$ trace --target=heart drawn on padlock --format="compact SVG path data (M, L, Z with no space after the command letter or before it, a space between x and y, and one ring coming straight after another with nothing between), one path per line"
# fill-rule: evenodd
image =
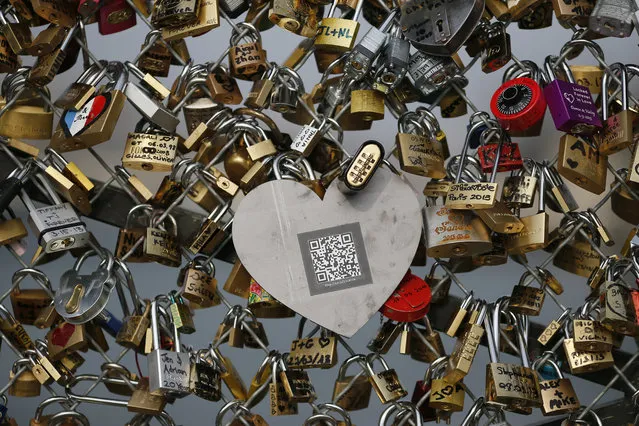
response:
M345 195L333 184L327 190L323 201L312 191L305 186L292 181L281 180L268 182L251 191L241 202L234 217L233 240L238 257L254 279L278 300L301 315L331 331L350 337L357 332L391 295L411 264L422 232L422 218L419 204L413 189L397 176L386 169L379 169L367 187L357 194Z
M51 341L55 346L65 347L70 339L73 335L76 329L76 325L67 323L53 330L51 337Z
M571 104L573 104L575 100L575 98L573 94L568 93L564 93L563 95L566 100L567 101Z
M65 134L69 137L71 137L82 134L88 127L102 115L107 108L111 101L111 95L108 91L107 93L95 96L85 103L83 107L78 111L66 110L61 119L60 124Z

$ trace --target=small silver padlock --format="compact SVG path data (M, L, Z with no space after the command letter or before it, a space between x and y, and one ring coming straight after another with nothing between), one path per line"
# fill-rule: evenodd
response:
M158 391L165 394L174 395L184 395L190 392L189 388L190 380L191 363L189 354L180 352L180 344L179 333L176 326L172 322L173 328L173 334L175 351L161 349L160 344L160 334L158 320L158 300L152 300L151 307L152 352L148 354L149 391L154 392Z

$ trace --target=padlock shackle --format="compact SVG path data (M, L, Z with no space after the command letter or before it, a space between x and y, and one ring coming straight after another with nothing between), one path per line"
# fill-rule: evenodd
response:
M601 94L602 100L601 104L602 112L602 120L607 120L609 117L609 103L610 101L608 91L610 83L610 71L620 71L621 75L621 92L622 110L628 110L628 85L627 70L623 63L617 62L610 65L604 72L601 85L602 89Z
M346 410L338 405L331 403L326 403L318 404L317 409L320 411L336 412L338 414L342 417L344 421L339 423L344 423L344 426L351 426L351 420L350 416Z
M33 277L36 282L41 286L50 297L54 298L54 293L52 287L51 282L48 277L45 273L37 269L31 268L23 268L18 270L13 274L12 279L12 288L13 290L17 289L19 292L19 286L23 279L29 276Z
M346 378L347 369L351 365L356 362L363 363L367 363L366 355L360 354L356 354L346 359L339 368L337 380L342 380Z

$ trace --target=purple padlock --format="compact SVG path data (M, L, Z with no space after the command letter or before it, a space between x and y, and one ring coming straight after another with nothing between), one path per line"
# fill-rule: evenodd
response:
M546 56L545 66L549 79L554 79L544 87L544 95L555 125L558 130L568 133L580 135L592 135L596 130L601 128L602 124L590 92L588 88L575 83L574 78L568 66L563 61L559 64L555 64L557 56ZM557 80L554 70L554 66L560 66L568 81Z

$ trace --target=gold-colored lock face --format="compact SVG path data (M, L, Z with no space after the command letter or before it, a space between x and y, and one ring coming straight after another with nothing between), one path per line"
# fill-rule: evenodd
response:
M455 183L451 184L449 191L446 197L445 206L451 209L464 210L476 210L489 208L493 207L496 201L496 195L498 188L498 183L478 182L473 182L469 183Z
M49 111L45 111L43 107L28 105L15 105L0 117L0 135L12 138L35 140L50 139L53 126L53 113ZM4 99L0 102L0 106L4 105Z
M350 111L352 115L365 121L369 121L382 120L384 117L384 95L377 90L363 89L361 90L351 90L351 102Z
M620 151L628 147L634 142L633 137L633 121L635 118L635 113L630 110L624 110L608 118L604 124L604 130L599 147L600 152L605 155L610 155Z
M144 243L144 253L153 261L167 266L178 267L181 262L181 255L178 242L176 237L170 233L156 228L146 228L146 237Z
M514 215L505 204L497 200L492 208L476 210L476 213L489 228L494 232L502 234L517 234L523 230L524 225L515 214Z
M7 73L14 73L21 64L21 60L19 58L10 46L8 40L4 35L0 34L0 72Z
M557 255L553 260L553 264L561 269L578 275L583 277L588 278L594 269L598 267L600 263L600 256L593 248L589 242L579 235L577 235L572 242L562 247Z
M149 310L148 305L144 315L132 315L126 318L123 322L123 324L116 337L116 342L122 346L137 350L145 337L146 331L150 324L150 319L148 318Z
M473 323L468 325L461 336L457 340L449 359L449 363L445 372L443 379L450 383L456 383L462 380L469 372L481 340L485 331L483 327L477 324Z
M290 399L280 379L275 383L270 383L269 387L270 403L270 414L273 416L290 415L294 415L298 414L298 404Z
M45 290L40 288L32 289L21 289L17 286L11 293L10 297L14 316L17 321L25 325L32 325L42 310L46 308L50 305L52 300Z
M120 258L127 254L133 246L141 237L145 237L145 228L130 228L128 229L120 229L118 236L114 255ZM137 263L150 261L144 254L142 245L139 245L127 259L127 262Z
M513 408L533 408L541 406L541 402L539 384L536 372L530 368L516 364L490 363L486 365L486 400L503 404Z
M591 14L595 4L595 0L578 0L574 2L567 3L562 0L552 0L553 8L558 21L561 23L572 23L579 26L587 26L589 17Z
M396 401L406 396L407 392L400 383L397 373L394 369L389 369L376 372L368 377L382 404L385 404L389 402Z
M248 299L249 295L249 290L251 279L250 275L239 259L237 259L223 287L226 292Z
M446 95L442 98L439 105L442 118L451 118L463 116L467 114L467 104L465 100L457 93L451 91Z
M314 43L317 50L335 53L343 53L352 49L358 33L359 25L358 21L340 18L327 17L321 20Z
M420 329L414 328L412 335L411 333L410 354L411 358L422 362L431 363L441 355L439 354L445 354L445 349L440 335L436 330L431 333L424 329ZM421 333L422 335L431 345L438 352L433 352L416 333Z
M431 392L428 404L431 408L439 409L449 412L456 412L463 411L464 403L465 391L463 383L461 381L456 383L449 383L442 379L437 378L432 380L431 388Z
M29 369L26 369L13 383L9 388L8 394L11 396L20 397L32 397L39 396L41 391L41 384ZM11 370L8 378L11 380L16 376Z
M585 352L577 351L574 346L574 339L570 338L566 338L563 343L565 355L570 367L571 374L579 374L598 371L610 368L614 365L614 360L610 351L598 352Z
M429 257L444 258L462 256L469 256L486 252L492 248L492 242L490 238L489 231L485 224L472 211L452 210L445 206L425 207L426 222L428 227L427 234L427 253Z
M32 340L20 322L13 323L4 319L0 321L0 329L15 346L20 349L24 350L29 349L33 349L34 345Z
M357 378L350 389L344 393L340 399L334 402L339 406L349 411L361 410L367 408L369 405L372 388L370 381L363 375ZM333 394L333 400L346 388L354 376L346 376L342 378L338 378L334 385Z
M327 336L325 337L299 338L292 341L290 352L288 359L288 367L294 369L324 368L324 369L333 367L337 362L337 344L335 336Z
M627 222L635 225L639 224L639 201L633 199L630 195L624 188L620 186L613 193L611 199L611 207L613 212L622 219Z
M527 286L517 285L513 287L509 304L509 308L512 312L532 316L538 316L541 311L545 297L545 293L543 289Z
M436 179L442 179L447 175L444 166L444 160L441 151L441 147L439 143L421 135L402 133L396 134L396 143L401 169L407 172Z
M56 0L32 0L31 2L33 9L37 15L50 22L65 27L71 27L77 22L77 8L73 7L73 4L68 2L60 2Z
M247 173L254 163L251 159L246 148L244 147L236 147L226 152L224 163L224 169L229 179L234 183L239 184L243 176Z
M226 372L221 373L221 377L224 382L233 395L236 399L245 400L247 396L247 392L246 387L237 370L231 362L229 358L223 356L218 352L218 357L222 363L224 368Z
M49 177L51 182L56 190L58 192L84 215L88 215L91 213L92 209L87 192L82 188L71 181L60 172L52 166L48 166L45 170L45 174Z
M576 136L565 134L560 138L559 153L557 165L558 172L566 179L586 190L596 194L601 194L605 189L608 161L607 156L601 154L594 148Z
M21 239L27 237L28 232L21 219L19 218L15 218L0 222L0 246L8 245L20 240Z
M545 380L539 382L541 394L542 404L541 409L544 416L567 414L574 412L580 409L580 402L570 380L566 378L561 378L553 380Z
M607 329L603 327L599 321L576 319L573 322L574 337L573 342L574 347L577 351L586 352L603 352L612 350L613 346L613 337L611 332Z
M247 80L252 80L261 76L266 69L267 53L258 42L250 42L231 47L229 54L229 61L232 75L237 78Z
M161 414L167 402L166 397L161 394L152 394L149 390L149 385L148 378L143 377L139 379L138 384L129 401L127 404L127 409L129 412L133 412L152 415L156 415Z
M138 170L147 171L167 172L171 171L177 150L178 141L178 137L169 135L140 133L128 133L123 155L121 160L124 167Z
M546 212L520 218L524 226L523 230L518 234L509 235L506 241L509 254L523 254L537 250L542 249L548 245L548 227L549 217Z
M167 41L179 40L190 36L195 37L206 33L216 28L220 25L219 19L218 4L216 0L199 0L199 10L196 21L192 23L178 26L164 27L162 29L162 38Z
M203 307L209 307L217 305L221 303L221 299L217 294L217 280L212 276L202 270L194 268L188 268L185 274L182 291L182 297Z
M315 50L313 53L318 71L318 72L323 73L328 70L330 65L343 54L339 52L324 51L320 50ZM339 64L333 67L330 72L332 74L342 74L344 71L344 67L343 63L339 63ZM313 100L318 99L314 97Z
M594 65L570 65L569 67L572 73L576 83L589 89L592 95L597 95L601 93L602 88L601 88L604 70L598 66Z

